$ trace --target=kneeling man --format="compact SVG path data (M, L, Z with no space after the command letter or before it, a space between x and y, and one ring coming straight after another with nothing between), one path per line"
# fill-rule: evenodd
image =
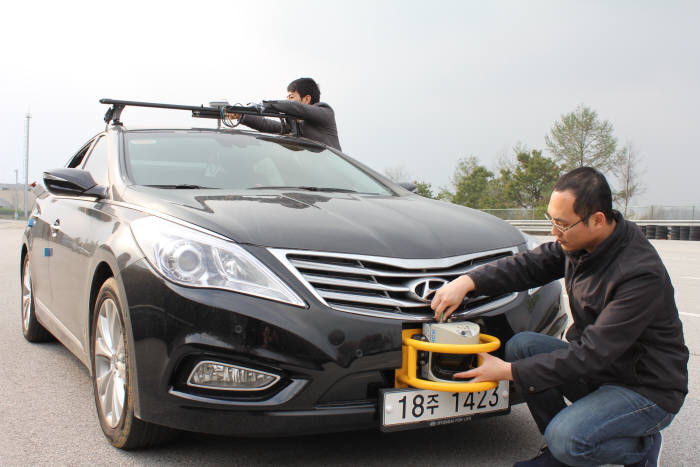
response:
M661 448L661 430L669 425L683 403L688 387L688 354L669 276L656 251L634 223L624 220L619 212L613 210L611 190L604 176L595 169L582 167L563 175L556 183L546 213L557 241L544 244L528 252L495 261L456 279L438 290L431 304L437 320L444 320L461 305L466 294L493 295L533 288L563 277L568 294L573 323L566 333L567 342L546 335L529 332L518 333L506 343L506 361L485 353L482 366L457 375L475 381L511 380L524 396L533 417L547 444L533 460L517 462L515 466L594 466L604 464L656 466Z

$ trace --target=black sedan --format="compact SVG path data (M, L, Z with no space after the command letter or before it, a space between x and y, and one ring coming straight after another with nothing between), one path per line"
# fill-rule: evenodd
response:
M304 138L227 129L162 129L130 130L117 123L91 139L61 168L46 172L26 229L21 249L22 319L24 335L32 343L57 337L90 371L101 428L112 444L123 449L144 446L170 438L178 430L241 435L285 435L382 427L388 408L380 394L396 386L395 371L402 366L402 331L433 321L426 290L442 285L479 264L527 250L529 240L505 222L475 210L417 196L342 153ZM558 282L537 289L493 297L470 297L452 319L456 322L469 321L504 342L516 332L528 329L559 336L565 324ZM422 408L414 423L424 421Z

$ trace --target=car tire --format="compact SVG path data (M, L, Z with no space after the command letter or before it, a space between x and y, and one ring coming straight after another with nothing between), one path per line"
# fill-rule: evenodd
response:
M35 304L29 264L29 254L24 257L22 268L21 282L21 308L22 326L23 334L26 340L33 343L50 341L54 339L52 335L38 322L35 312Z
M104 434L113 446L123 449L132 449L150 446L168 441L178 434L176 430L142 421L134 416L133 373L133 365L129 358L129 350L122 301L120 299L115 278L109 278L102 286L96 299L91 326L91 351L93 388L98 418Z

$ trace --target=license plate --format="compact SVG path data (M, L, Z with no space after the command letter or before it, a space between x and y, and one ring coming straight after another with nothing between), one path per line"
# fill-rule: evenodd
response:
M496 388L480 392L446 392L416 389L387 389L381 390L381 431L387 431L416 428L424 426L436 426L470 420L475 415L509 410L509 381L500 381Z

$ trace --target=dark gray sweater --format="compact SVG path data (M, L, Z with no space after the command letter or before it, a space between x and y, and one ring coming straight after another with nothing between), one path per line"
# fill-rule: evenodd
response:
M265 101L265 108L282 112L303 120L300 124L302 136L325 144L341 151L333 109L328 104L321 102L311 105L289 100L280 100L278 101ZM281 124L278 120L252 115L244 115L241 121L242 124L259 131L281 133Z
M674 290L667 272L657 252L634 223L625 220L616 211L615 216L617 224L612 234L589 254L584 251L565 252L558 243L546 243L529 252L498 260L469 273L476 285L475 295L495 295L508 291L525 290L564 277L574 324L567 331L569 348L531 357L511 363L515 386L524 393L538 392L565 382L582 378L595 385L612 384L627 387L647 397L669 412L678 413L688 390L687 364L689 353L684 341L682 326L674 299Z

